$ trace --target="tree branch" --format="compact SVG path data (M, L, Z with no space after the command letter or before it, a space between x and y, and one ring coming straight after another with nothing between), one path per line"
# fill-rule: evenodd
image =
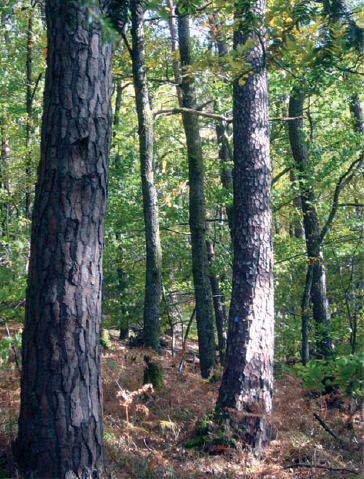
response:
M324 226L321 231L319 238L319 244L321 244L325 236L331 225L336 214L338 208L338 204L339 196L342 190L351 180L358 172L361 167L363 163L364 157L363 153L359 158L352 163L347 171L340 177L338 181L335 189L331 211L327 220Z
M126 36L125 32L122 31L120 32L124 42L129 52L130 56L132 56L132 49L128 40Z
M40 73L38 77L32 93L30 100L30 104L32 105L36 91L37 89L42 76L42 73Z
M357 470L345 468L334 468L326 466L319 465L305 464L297 463L299 464L292 464L283 468L284 470L287 469L300 467L313 468L317 468L322 469L339 472L347 472L354 473L358 474L360 472Z
M289 167L287 167L278 174L272 179L272 186L283 176L291 170L291 168Z
M226 118L226 117L222 115L205 112L187 108L175 108L171 109L162 109L154 112L153 115L154 118L159 115L163 114L172 115L182 113L188 113L192 115L199 116L225 122L230 122L233 120Z
M315 418L328 433L336 439L342 442L342 439L335 434L325 423L320 417L317 413L313 413L313 415Z

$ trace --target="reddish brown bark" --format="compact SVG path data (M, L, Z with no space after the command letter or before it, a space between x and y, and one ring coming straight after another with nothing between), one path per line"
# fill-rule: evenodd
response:
M102 473L102 458L101 389L99 337L101 297L101 268L108 176L108 162L111 134L111 47L102 40L100 28L94 23L90 25L86 11L80 8L78 3L61 0L48 0L46 7L48 34L47 72L45 86L41 154L32 223L31 246L25 325L23 337L23 368L21 382L21 405L18 437L15 444L17 462L30 477L45 478L100 478ZM94 9L95 17L101 14L101 2Z
M234 150L234 216L235 226L232 297L229 318L228 343L225 368L219 393L218 407L231 408L243 413L240 427L243 431L245 442L256 450L264 449L269 444L271 428L267 419L271 411L272 405L273 371L273 325L274 321L272 263L272 222L270 198L271 182L270 168L267 82L263 44L264 32L262 27L265 8L265 0L257 0L251 8L248 3L238 8L236 19L242 22L241 27L234 32L234 48L245 43L250 38L254 38L254 46L248 51L246 59L252 68L244 84L234 83L233 104ZM252 16L256 18L260 26L260 40L249 28L249 20Z

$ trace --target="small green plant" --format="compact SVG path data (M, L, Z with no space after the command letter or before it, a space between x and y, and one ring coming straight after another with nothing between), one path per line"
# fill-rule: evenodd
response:
M293 373L303 378L303 388L314 388L323 390L328 386L334 383L339 386L342 392L348 395L354 395L363 394L364 390L364 360L363 356L344 356L335 360L310 360L306 366L296 364L293 368Z
M100 340L101 346L105 349L110 349L112 345L111 342L109 333L107 330L103 330L101 334L101 338Z
M11 353L12 352L17 354L21 350L22 336L22 332L20 331L13 336L8 336L0 341L0 355L2 362L2 368L6 367L10 357Z

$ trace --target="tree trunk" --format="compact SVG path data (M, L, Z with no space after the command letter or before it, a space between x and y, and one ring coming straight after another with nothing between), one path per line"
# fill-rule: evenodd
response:
M312 277L313 269L311 264L307 265L306 278L304 292L301 303L301 332L302 338L301 353L301 357L303 365L306 365L309 360L309 301L312 283Z
M331 351L331 342L328 329L330 321L330 315L326 284L326 274L324 264L320 234L319 221L315 205L316 199L312 187L309 186L310 182L310 163L306 144L302 141L303 121L303 114L305 95L305 90L304 86L298 86L293 88L289 102L289 116L297 119L289 121L289 136L293 157L296 163L301 194L301 201L303 216L305 234L307 255L309 261L312 266L312 275L311 296L314 322L316 322L318 336L317 345L317 352L319 356L328 357Z
M172 54L173 56L172 65L176 87L179 107L183 107L183 95L181 87L182 80L180 70L178 56L178 43L176 27L175 14L175 8L173 0L167 0L167 4L170 14L168 18L171 40Z
M230 144L228 138L228 126L225 122L223 123L217 122L215 128L219 150L219 158L221 161L221 182L223 186L228 192L232 192L233 178L232 168L229 163L233 161ZM226 57L228 54L228 48L222 31L219 22L213 14L209 19L211 30L211 36L216 43L219 57ZM233 207L226 207L226 213L227 215L232 243L234 242L233 227ZM217 102L215 102L215 109L216 111Z
M225 304L224 300L225 300L224 296L221 294L218 275L210 272L209 276L210 280L211 289L215 316L215 322L217 331L218 341L218 347L220 363L222 366L225 362L225 358L227 339L226 329L227 319ZM212 241L206 241L206 245L208 256L209 262L211 261L214 255L214 247Z
M101 478L103 461L100 356L101 274L104 222L108 177L108 164L111 135L111 47L103 39L98 25L89 23L87 12L76 3L62 0L48 0L46 7L48 47L40 162L32 221L30 262L27 295L25 326L23 337L23 368L21 382L21 402L18 437L14 446L17 462L27 475L41 479ZM101 2L93 7L96 19L102 13Z
M264 39L264 23L265 4L264 0L257 0L252 8L248 3L238 9L235 16L241 27L234 30L234 49L253 38L255 44L246 52L246 60L252 66L243 86L237 79L234 83L233 100L234 169L234 213L235 229L232 295L229 319L228 342L225 368L219 393L217 407L230 408L246 413L239 428L243 429L245 442L258 451L269 445L271 428L267 419L272 409L274 324L272 258L272 220L270 198L271 182L269 148L268 98L265 59L262 43ZM248 23L252 15L257 20L260 33L259 40ZM241 31L244 24L245 36Z
M189 186L190 214L189 221L191 232L193 277L194 281L196 306L196 317L198 336L201 374L204 378L208 377L215 362L215 356L212 303L211 290L209 282L209 271L206 247L205 216L204 173L201 141L199 131L199 122L198 117L186 112L185 111L182 115L187 144L189 171ZM196 95L193 75L189 74L188 70L191 65L192 57L188 19L187 15L178 15L178 28L180 55L182 67L182 74L183 108L196 109Z
M32 156L30 144L32 129L33 112L32 111L32 58L33 54L32 49L33 37L33 9L30 7L29 12L28 26L27 33L27 47L26 70L27 73L26 78L26 109L27 113L26 126L26 185L25 208L25 215L27 223L27 229L30 216L30 207L31 185L31 170Z
M162 257L159 232L158 203L154 177L153 140L153 123L149 102L144 57L143 2L139 0L132 0L131 4L132 20L132 53L133 75L135 91L136 107L138 116L139 132L141 172L146 245L146 275L144 309L144 330L143 337L145 345L158 351L159 344L159 307L162 281Z
M301 196L299 195L295 197L294 196L292 203L293 203L294 211L294 216L292 224L289 226L292 227L293 225L293 233L295 238L304 238L304 232L302 226L300 217L296 216L298 215L298 211L302 211L302 207ZM295 172L292 168L289 173L290 173L290 180L292 187L293 191L295 191L296 187L296 176Z

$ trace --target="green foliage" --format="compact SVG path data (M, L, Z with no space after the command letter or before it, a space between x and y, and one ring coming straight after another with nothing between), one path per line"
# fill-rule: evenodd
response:
M110 335L108 331L104 329L103 328L101 335L100 341L101 345L104 349L110 349L112 344L111 343Z
M323 390L328 386L334 383L340 387L341 391L349 395L363 394L364 390L364 358L362 354L361 356L350 356L342 357L336 360L325 361L323 360L310 360L306 366L298 365L294 366L293 370L296 375L303 378L303 387L308 388L314 388Z
M5 368L9 360L11 354L14 349L19 352L21 348L22 340L22 335L21 331L12 336L8 336L0 341L0 355L2 362L2 367Z
M143 384L152 383L154 389L160 393L164 394L165 390L164 376L162 366L158 363L152 362L148 356L145 356L144 359L146 363L146 366L144 370L143 377Z

